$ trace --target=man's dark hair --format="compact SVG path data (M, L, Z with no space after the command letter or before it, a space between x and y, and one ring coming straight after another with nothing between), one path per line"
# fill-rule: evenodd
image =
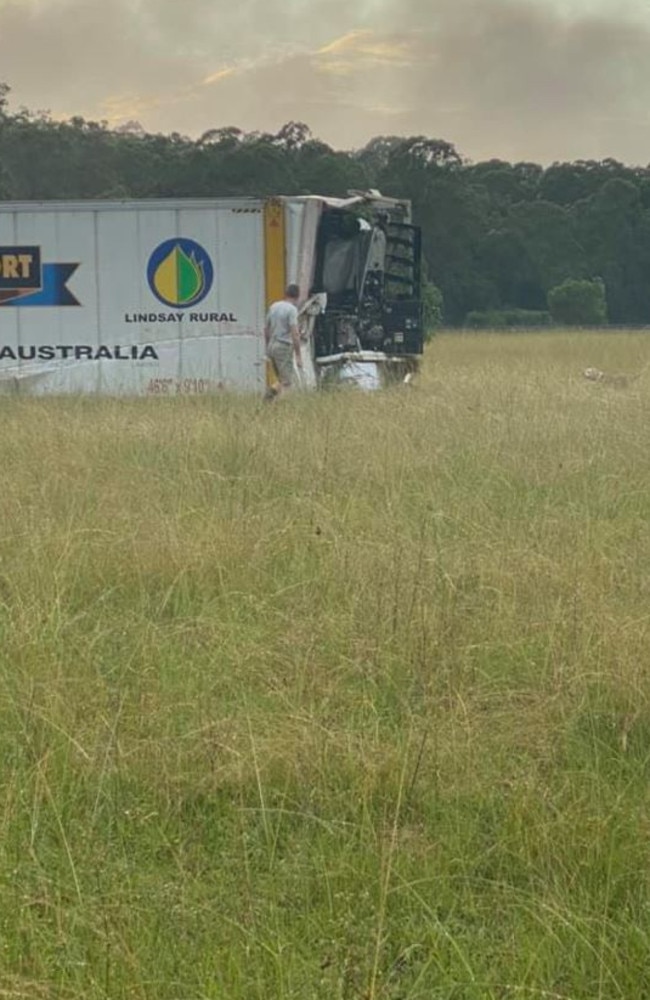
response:
M300 287L296 284L291 284L286 287L285 297L289 299L293 299L297 300L300 296Z

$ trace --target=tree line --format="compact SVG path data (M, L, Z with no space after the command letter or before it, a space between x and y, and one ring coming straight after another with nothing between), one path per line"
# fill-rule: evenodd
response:
M581 320L580 302L586 302L590 318L619 325L650 325L650 167L629 167L613 159L553 164L545 168L530 162L511 163L496 159L475 164L464 159L450 142L422 137L377 137L358 151L337 151L313 136L305 124L290 122L277 133L246 133L234 127L216 128L193 140L179 134L148 134L135 122L116 129L77 117L64 122L23 109L12 113L8 104L9 88L0 84L0 200L97 199L253 196L325 193L341 197L352 189L377 188L387 195L412 199L415 221L422 227L424 255L434 311L446 325L532 325L548 321L549 309L561 320L562 303L569 300L567 322Z

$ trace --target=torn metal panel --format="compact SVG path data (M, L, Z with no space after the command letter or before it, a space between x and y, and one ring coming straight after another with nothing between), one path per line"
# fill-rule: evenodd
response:
M364 391L375 391L399 384L410 384L419 367L418 359L411 357L389 357L382 352L354 351L317 359L318 380L320 385L327 388L336 387L351 387Z

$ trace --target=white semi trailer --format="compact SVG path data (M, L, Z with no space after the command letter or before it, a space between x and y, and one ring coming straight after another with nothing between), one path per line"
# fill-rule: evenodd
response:
M262 335L268 303L282 296L287 282L299 284L303 303L303 362L307 387L354 365L410 369L422 351L419 230L410 224L409 204L370 193L357 193L344 200L320 197L112 202L0 203L0 392L46 393L161 394L206 393L226 388L263 391L269 381Z

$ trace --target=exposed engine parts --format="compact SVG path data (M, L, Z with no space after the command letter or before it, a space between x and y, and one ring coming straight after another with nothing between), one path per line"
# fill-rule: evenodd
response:
M316 270L313 293L327 293L328 309L316 322L316 356L320 357L355 351L381 351L392 356L421 354L423 349L423 330L421 296L421 239L419 229L405 222L403 214L373 208L366 208L366 216L332 209L324 213L319 230Z

